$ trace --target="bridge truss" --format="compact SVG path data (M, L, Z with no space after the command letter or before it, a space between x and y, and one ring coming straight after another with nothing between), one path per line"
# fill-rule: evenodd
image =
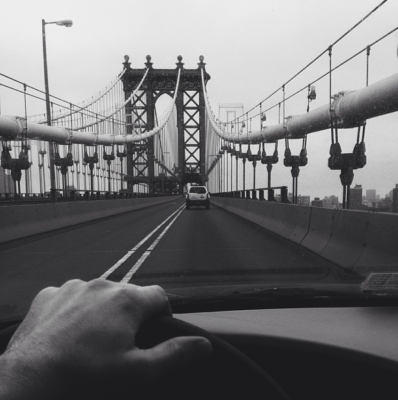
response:
M181 194L184 185L194 182L202 184L205 173L205 143L206 145L204 91L203 87L211 77L205 72L202 81L201 70L205 65L202 58L197 69L184 69L181 56L178 57L177 69L154 69L150 58L148 55L146 65L148 73L140 88L139 94L126 105L127 126L138 126L144 132L149 131L155 127L156 101L164 94L172 96L172 89L177 90L175 105L176 124L172 127L169 133L172 139L178 143L178 154L175 161L174 172L179 178ZM152 186L155 181L153 165L154 140L148 139L146 145L146 152L139 153L136 157L128 158L127 168L129 176L136 176L142 179L148 179ZM144 72L144 69L132 69L127 59L124 65L126 72L122 79L126 98L131 97L131 93L138 88ZM180 83L177 88L177 74L178 70L182 70ZM130 150L134 145L129 145ZM130 154L135 152L131 149Z

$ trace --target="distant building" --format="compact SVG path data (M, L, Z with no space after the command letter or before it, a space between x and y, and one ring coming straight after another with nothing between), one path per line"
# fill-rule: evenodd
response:
M310 206L311 204L310 200L310 196L303 196L299 195L297 199L297 204L300 205Z
M314 207L318 207L323 208L323 202L319 197L315 197L315 198L311 203L312 206Z
M373 209L378 209L379 207L379 202L377 201L373 201L370 205L370 207L375 208Z
M362 204L365 207L371 208L374 207L374 204L378 203L376 202L369 201L365 199L363 199Z
M297 205L301 205L310 206L310 196L306 196L298 195L297 198ZM288 201L293 204L293 195L292 193L288 193Z
M329 197L327 196L325 196L322 201L323 203L323 207L326 208L331 208L331 201Z
M366 200L371 203L375 201L376 199L376 190L374 189L370 189L366 190Z
M392 190L392 212L394 213L398 213L398 184L396 184L396 188Z
M326 208L338 208L339 202L338 197L333 195L331 196L325 196L325 198L323 200L323 207Z
M364 208L362 204L362 185L355 185L355 187L349 189L350 193L350 201L349 208L355 210L355 209L360 210Z
M378 204L378 209L382 212L391 212L392 210L392 203L390 197L386 196L385 198L380 200Z
M331 195L333 196L330 196L331 201L331 205L334 207L338 207L339 205L339 200L337 196Z

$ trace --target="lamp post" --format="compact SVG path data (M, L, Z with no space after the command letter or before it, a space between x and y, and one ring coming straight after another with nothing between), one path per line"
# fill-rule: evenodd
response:
M71 20L61 20L53 22L46 22L42 18L42 29L43 51L44 74L45 82L46 110L47 120L47 125L51 127L51 117L50 100L49 89L48 76L47 57L46 46L45 25L50 24L55 24L60 26L71 27L73 23ZM56 192L55 178L54 155L54 151L53 142L49 142L49 148L50 170L50 187L51 195L54 202L56 199L55 190Z

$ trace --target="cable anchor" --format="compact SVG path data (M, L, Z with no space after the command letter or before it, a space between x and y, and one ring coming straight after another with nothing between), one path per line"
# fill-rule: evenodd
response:
M278 163L279 159L278 154L278 141L275 142L275 147L274 151L272 155L267 155L265 149L265 144L263 141L262 146L261 163L267 165L268 179L268 188L272 187L271 186L271 175L272 169L274 164Z
M297 204L298 198L298 179L300 168L306 166L308 162L307 151L306 147L307 145L307 135L303 136L302 148L299 155L292 155L292 153L289 144L287 125L285 128L285 142L284 165L287 167L291 167L291 173L293 181L292 186L293 200L293 204Z
M350 209L350 187L354 178L354 170L365 167L367 161L365 141L364 142L365 135L366 121L363 122L358 126L357 141L353 149L352 153L343 153L340 145L338 141L338 122L335 113L331 114L331 127L332 141L330 149L330 156L328 160L328 165L331 170L340 170L340 180L343 187L343 209Z

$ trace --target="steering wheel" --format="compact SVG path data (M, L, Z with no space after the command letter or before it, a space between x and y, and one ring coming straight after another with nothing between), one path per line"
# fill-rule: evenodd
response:
M146 322L139 331L135 341L139 348L150 348L159 343L177 336L199 336L206 337L213 345L213 355L208 362L175 377L164 382L157 382L149 389L151 393L143 393L144 397L158 399L160 395L167 398L167 394L171 394L173 399L250 399L259 398L281 400L289 400L288 396L268 374L249 357L222 339L192 324L170 317L165 317L158 319L154 319ZM0 331L0 355L4 352L8 343L20 324L16 324Z

